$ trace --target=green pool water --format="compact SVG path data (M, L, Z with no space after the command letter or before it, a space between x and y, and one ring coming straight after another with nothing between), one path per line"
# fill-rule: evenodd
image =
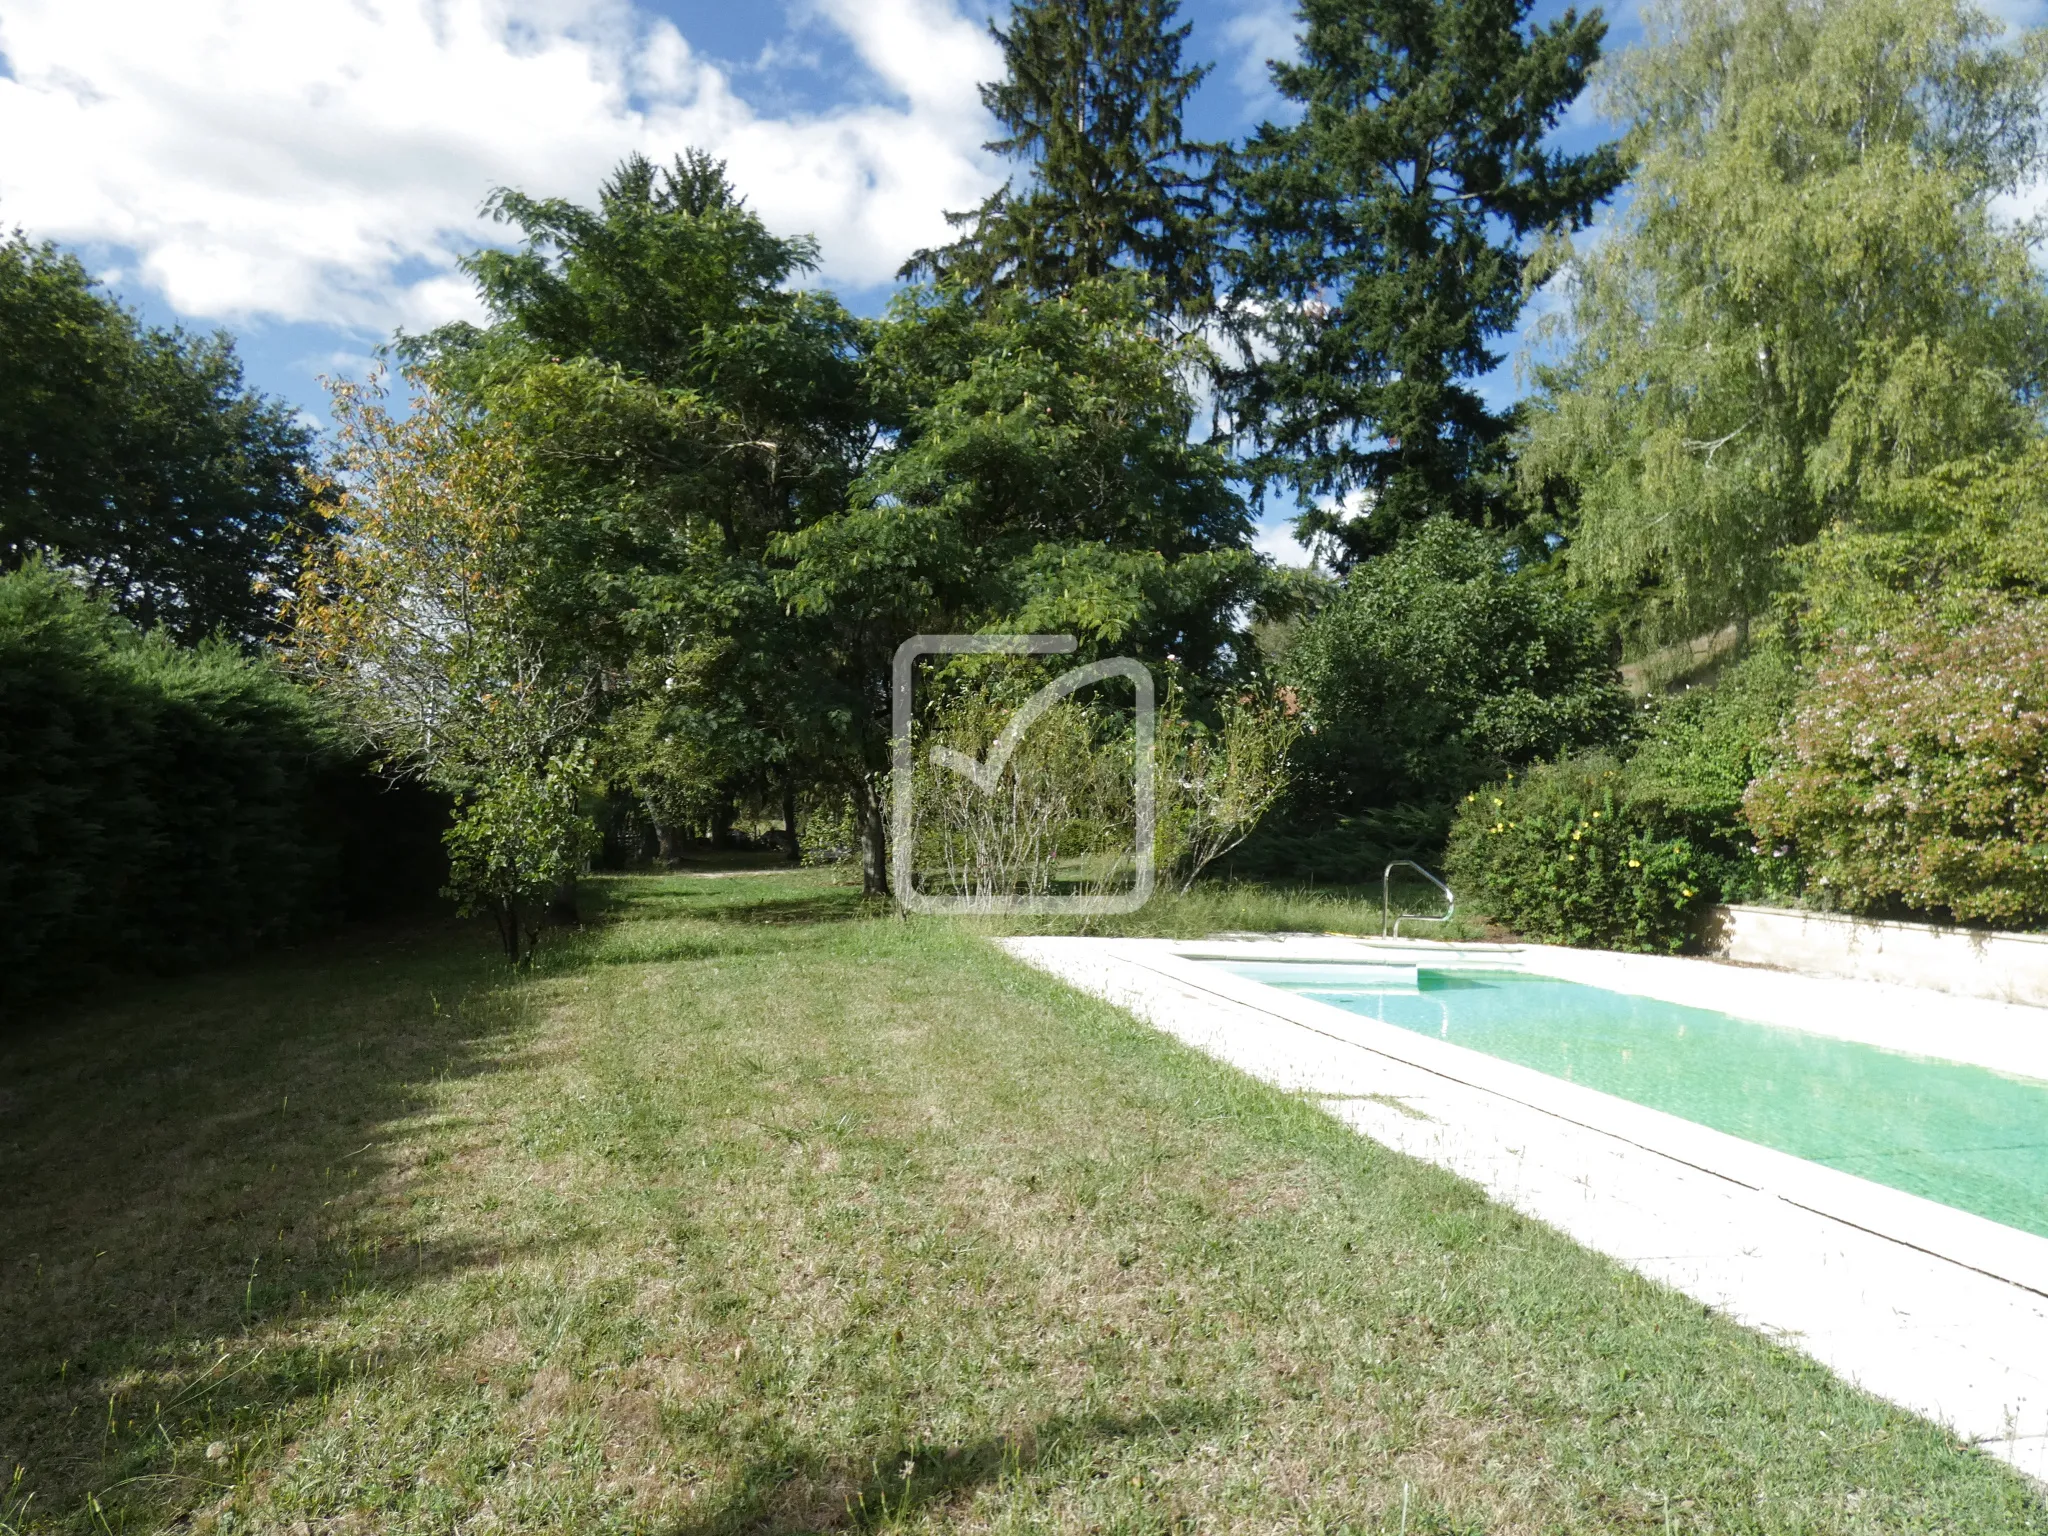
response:
M2048 1237L2048 1084L1984 1069L1923 1058L1556 979L1508 972L1422 970L1414 984L1389 976L1376 985L1369 966L1228 963L1224 968L1236 975L1469 1048L2027 1231Z

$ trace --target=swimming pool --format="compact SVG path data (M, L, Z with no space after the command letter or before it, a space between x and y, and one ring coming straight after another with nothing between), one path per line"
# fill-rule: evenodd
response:
M2048 1238L2048 1083L1526 972L1375 964L1204 960L1231 974L1411 1031L1437 1038Z

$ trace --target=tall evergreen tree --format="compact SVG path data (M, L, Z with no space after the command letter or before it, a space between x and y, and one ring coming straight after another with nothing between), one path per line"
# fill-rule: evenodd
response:
M1009 133L984 147L1031 168L1030 185L1021 192L1007 183L976 210L947 217L968 232L951 246L920 252L905 266L904 276L955 274L973 290L1012 285L1037 294L1059 294L1121 266L1151 274L1175 308L1199 311L1209 302L1214 254L1214 146L1190 141L1183 132L1184 105L1209 68L1181 63L1189 24L1174 25L1178 0L1018 0L1006 31L990 24L1006 65L1004 80L982 86L982 100Z
M1526 236L1555 226L1580 227L1624 178L1624 164L1611 145L1577 155L1545 147L1545 138L1586 84L1606 29L1598 11L1530 27L1531 0L1302 0L1302 61L1272 66L1279 91L1304 109L1296 126L1263 125L1244 148L1230 178L1238 237L1230 253L1234 319L1246 360L1225 391L1261 479L1290 483L1306 507L1299 532L1329 539L1342 563L1389 548L1405 528L1436 512L1483 522L1495 506L1506 421L1470 385L1501 361L1488 342L1513 328L1522 302Z

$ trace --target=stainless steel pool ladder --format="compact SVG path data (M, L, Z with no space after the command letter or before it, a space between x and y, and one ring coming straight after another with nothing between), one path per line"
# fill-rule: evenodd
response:
M1397 860L1388 864L1383 872L1383 906L1382 937L1389 936L1390 900L1390 879L1392 870L1397 867L1406 867L1414 870L1443 892L1446 902L1446 910L1441 916L1433 917L1421 914L1405 913L1391 918L1392 936L1399 937L1399 922L1406 920L1448 924L1455 910L1454 894L1445 882L1413 860Z

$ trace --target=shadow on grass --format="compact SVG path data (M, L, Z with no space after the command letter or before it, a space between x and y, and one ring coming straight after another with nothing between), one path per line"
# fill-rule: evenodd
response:
M387 1154L394 1126L435 1106L435 1085L492 1070L532 1017L536 988L513 984L480 931L444 924L403 932L360 933L209 974L140 985L12 1024L0 1035L0 1341L0 1489L19 1466L38 1521L93 1530L137 1500L136 1518L191 1478L179 1448L231 1430L250 1431L371 1364L351 1349L262 1348L260 1334L272 1319L334 1311L363 1289L387 1292L489 1262L500 1253L423 1242L375 1191L397 1173ZM106 1507L85 1512L95 1489Z
M889 915L894 905L886 898L865 898L855 889L833 889L812 896L733 902L720 909L720 921L740 923L782 925L851 921Z
M704 879L684 874L595 877L584 882L579 893L585 923L579 933L556 936L553 964L600 963L705 959L758 949L760 942L735 935L731 928L812 926L872 918L894 910L888 900L864 897L856 885L831 883L818 871L787 871L725 879ZM628 942L621 936L635 929L643 930ZM707 926L687 927L694 919Z
M828 1458L785 1452L768 1454L746 1464L729 1499L701 1519L679 1528L676 1536L785 1536L826 1529L870 1531L901 1525L920 1511L936 1510L981 1488L1049 1467L1070 1467L1105 1450L1122 1451L1176 1433L1214 1430L1236 1422L1238 1415L1223 1403L1184 1397L1136 1414L1055 1415L1041 1420L1020 1432L961 1444L904 1442L869 1456L864 1463L835 1465Z
M630 876L599 876L586 879L578 892L588 923L701 916L718 921L829 921L875 915L888 909L887 898L864 898L856 882L839 882L822 870L778 870L738 873L729 878L676 873Z

